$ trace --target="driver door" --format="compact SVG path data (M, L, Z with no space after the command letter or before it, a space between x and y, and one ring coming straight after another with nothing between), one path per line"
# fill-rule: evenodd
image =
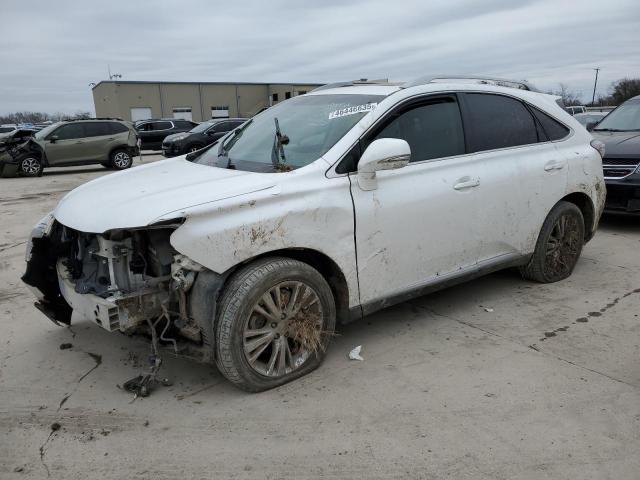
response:
M407 141L411 149L411 162L402 169L377 171L377 188L367 192L358 186L357 174L351 174L351 188L355 211L356 249L361 301L366 313L367 304L385 303L385 299L424 286L430 282L476 263L479 252L478 241L474 235L478 210L478 189L481 173L480 165L473 155L467 155L459 106L455 95L422 98L396 111L367 139L362 139L362 152L371 141L380 138L399 138Z
M70 164L84 160L86 135L83 122L71 123L63 125L50 134L45 141L45 151L48 163L51 166ZM58 137L53 140L52 137Z

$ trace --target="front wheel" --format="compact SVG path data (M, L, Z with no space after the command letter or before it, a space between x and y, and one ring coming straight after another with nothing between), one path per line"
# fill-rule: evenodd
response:
M119 170L123 170L132 167L133 159L129 152L123 149L119 149L112 152L110 156L110 163L112 168Z
M562 201L554 206L544 222L537 241L535 251L528 265L520 269L524 278L544 283L552 283L566 278L570 276L580 256L584 243L585 234L584 219L580 210L575 204Z
M336 312L334 299L331 289L322 275L308 264L293 259L276 257L259 260L243 268L234 274L225 289L220 302L216 327L216 359L218 367L222 374L239 388L252 392L262 391L281 385L310 372L319 366L324 358L336 321Z
M34 177L41 176L43 171L43 165L42 161L39 157L28 155L19 160L19 170L21 174L25 176Z

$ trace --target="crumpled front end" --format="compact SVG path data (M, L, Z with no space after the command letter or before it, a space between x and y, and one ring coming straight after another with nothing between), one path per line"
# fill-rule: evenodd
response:
M205 345L210 337L205 320L190 312L189 298L198 274L205 268L175 251L168 240L178 225L159 225L142 229L116 230L100 234L80 232L62 225L50 215L37 225L28 244L26 257L27 268L22 280L32 288L38 299L35 306L56 323L67 325L81 321L90 321L111 332L118 331L129 334L157 332L161 341L172 345L178 351L179 343L191 344L189 348Z

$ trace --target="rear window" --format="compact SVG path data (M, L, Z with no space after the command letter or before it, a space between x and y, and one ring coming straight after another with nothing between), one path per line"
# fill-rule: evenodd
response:
M547 140L559 140L565 137L569 134L570 130L565 126L550 116L535 108L531 107L535 117L541 127L542 133L547 138L541 138L542 141Z
M465 130L470 152L477 152L538 143L538 134L535 121L533 116L521 101L506 96L490 94L472 94L464 94L465 102Z

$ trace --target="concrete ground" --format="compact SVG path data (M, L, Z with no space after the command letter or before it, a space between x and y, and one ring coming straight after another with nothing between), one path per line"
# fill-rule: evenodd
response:
M108 333L89 322L58 328L32 307L33 298L19 279L24 267L25 240L32 227L70 188L109 172L100 167L50 170L41 178L0 179L0 326L0 478L119 479L357 478L546 479L639 479L640 471L640 219L606 218L595 238L587 246L572 278L555 285L537 285L522 280L514 271L506 271L397 306L340 330L322 367L305 378L266 393L249 395L232 387L214 368L167 356L163 372L176 383L138 401L116 387L142 369L149 347L144 341ZM361 344L364 362L347 360L348 351ZM59 345L69 342L73 348L61 350Z

